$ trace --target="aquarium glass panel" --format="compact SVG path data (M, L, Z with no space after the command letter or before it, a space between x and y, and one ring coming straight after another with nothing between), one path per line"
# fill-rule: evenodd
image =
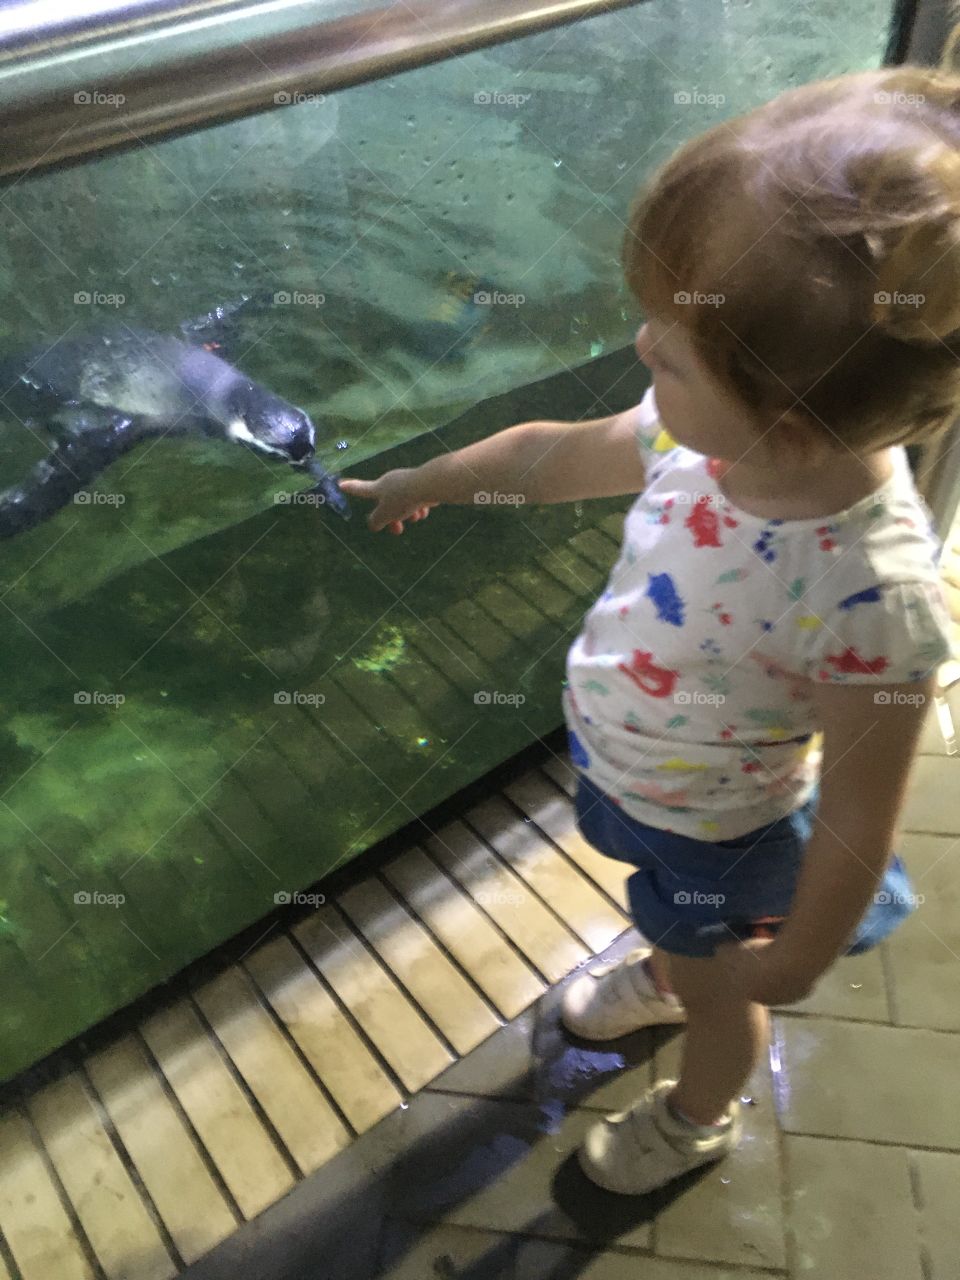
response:
M620 277L619 251L629 200L644 177L684 139L797 83L879 63L890 7L878 0L762 5L745 0L660 0L323 98L296 91L283 109L17 184L2 194L0 351L5 405L0 437L0 665L4 674L0 824L0 1077L9 1076L243 929L324 889L326 876L559 724L564 653L617 554L618 519L630 499L530 509L511 494L479 493L473 506L438 510L400 539L368 532L361 503L345 521L315 489L323 468L371 477L525 420L599 418L636 402L646 384L630 345L639 317ZM310 471L287 456L309 432L314 427L317 465Z

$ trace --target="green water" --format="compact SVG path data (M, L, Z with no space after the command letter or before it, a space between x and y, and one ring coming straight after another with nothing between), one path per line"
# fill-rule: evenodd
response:
M0 775L0 1079L9 1076L275 908L276 901L311 884L560 723L559 689L565 651L616 553L616 502L555 508L441 509L401 539L369 535L360 512L346 525L307 505L276 500L298 486L293 474L225 443L161 440L116 463L96 484L114 502L70 506L39 528L0 545ZM885 41L887 5L857 0L838 16L826 0L769 14L748 1L653 3L329 98L16 186L0 207L3 348L74 338L96 323L132 324L174 333L179 322L246 293L256 298L227 354L246 371L313 415L323 460L358 475L416 462L524 419L594 417L631 404L644 382L626 347L638 319L620 278L618 254L628 202L645 173L686 137L797 82L877 63ZM0 430L0 486L12 483L44 450L40 436L8 420ZM676 105L676 93L724 96L723 105ZM470 301L479 281L505 299L486 306ZM77 294L123 295L121 305L75 302ZM322 303L275 301L282 294L324 295ZM478 101L493 94L526 96L524 103Z

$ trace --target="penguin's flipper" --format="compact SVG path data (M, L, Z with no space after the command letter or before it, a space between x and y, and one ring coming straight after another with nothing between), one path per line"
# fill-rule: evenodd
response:
M0 539L14 536L43 523L71 501L105 469L144 440L167 434L194 434L197 430L196 419L184 419L173 423L163 419L109 414L95 407L89 410L78 406L59 414L59 443L42 459L36 463L22 482L0 493Z

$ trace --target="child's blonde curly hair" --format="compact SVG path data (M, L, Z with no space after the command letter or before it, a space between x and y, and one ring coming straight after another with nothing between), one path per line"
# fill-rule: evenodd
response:
M626 280L648 314L683 325L708 369L770 424L793 412L859 454L897 442L925 441L956 418L960 397L960 74L902 66L852 74L787 91L765 106L715 127L684 145L653 177L634 203L623 245ZM776 429L789 429L789 415Z

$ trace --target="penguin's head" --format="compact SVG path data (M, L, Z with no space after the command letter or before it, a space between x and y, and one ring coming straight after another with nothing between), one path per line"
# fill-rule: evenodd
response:
M315 429L310 417L302 410L255 383L245 382L233 390L229 398L226 428L228 436L233 440L254 449L289 462L299 463L313 455L315 446Z

